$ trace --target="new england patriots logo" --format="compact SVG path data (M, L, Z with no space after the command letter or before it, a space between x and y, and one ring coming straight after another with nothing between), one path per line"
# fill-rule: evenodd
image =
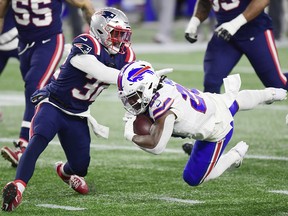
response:
M74 46L81 50L81 51L83 54L87 54L93 49L91 47L86 44L82 43L75 43Z
M109 11L103 11L102 15L107 21L108 22L116 16L117 15Z
M148 69L152 68L150 66L146 66L142 68L135 68L128 73L128 75L127 79L132 82L135 82L140 81L144 79L144 73L148 73L153 74L154 72Z

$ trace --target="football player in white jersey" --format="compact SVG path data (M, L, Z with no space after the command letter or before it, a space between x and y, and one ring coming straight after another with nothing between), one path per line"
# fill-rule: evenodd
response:
M135 61L123 67L118 77L118 86L119 96L129 114L125 116L125 130L124 134L125 138L133 142L143 150L155 154L159 154L164 151L171 136L178 136L196 139L192 152L183 172L183 178L185 182L191 186L196 186L204 182L218 177L226 170L230 167L239 167L248 149L248 145L242 141L238 143L229 151L225 155L223 153L233 134L233 118L236 113L241 110L250 110L260 104L269 104L286 99L286 90L279 88L268 88L261 90L245 90L239 91L241 82L239 74L229 76L224 79L225 94L220 94L204 93L196 89L188 89L164 76L158 76L155 72L150 63L142 61ZM135 116L142 113L147 114L154 122L151 127L149 135L136 135L133 130L133 124Z

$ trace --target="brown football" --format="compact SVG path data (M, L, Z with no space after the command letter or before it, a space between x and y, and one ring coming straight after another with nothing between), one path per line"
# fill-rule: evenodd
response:
M140 135L146 135L150 134L150 129L153 123L153 120L146 115L144 114L139 114L138 116L137 114L135 121L134 120L133 125L134 133Z

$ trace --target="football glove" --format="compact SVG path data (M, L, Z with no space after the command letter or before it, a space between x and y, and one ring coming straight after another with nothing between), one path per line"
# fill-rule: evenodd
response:
M241 14L232 20L228 22L222 24L215 29L215 32L217 36L223 38L225 41L229 41L234 34L239 30L241 26L247 23L247 21L243 14Z
M200 20L197 17L193 16L192 16L186 28L185 32L185 36L186 40L190 42L191 43L195 43L197 40L197 29L200 24Z
M133 123L136 118L137 117L133 115L127 111L124 116L123 119L123 120L125 124L124 132L124 136L127 140L132 141L133 136L135 135L133 127Z

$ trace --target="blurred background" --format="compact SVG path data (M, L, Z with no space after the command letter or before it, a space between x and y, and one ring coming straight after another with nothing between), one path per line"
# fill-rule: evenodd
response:
M187 44L184 38L184 31L193 12L196 0L93 0L93 3L96 9L101 7L110 6L118 8L125 12L129 19L133 30L132 43L144 43L167 44L172 42L179 43L185 43ZM280 42L287 41L288 33L288 0L270 0L270 6L266 8L266 12L273 18L274 31L276 42ZM83 21L80 10L66 5L63 11L64 31L66 38L66 42L70 42L75 35L88 31L88 25ZM214 14L211 13L209 18L201 25L200 25L198 42L204 42L209 39L213 31L215 23Z

